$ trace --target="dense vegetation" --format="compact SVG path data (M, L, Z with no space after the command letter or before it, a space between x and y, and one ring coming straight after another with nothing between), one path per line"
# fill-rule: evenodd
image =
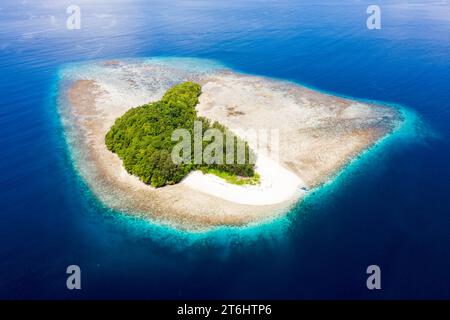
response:
M106 136L105 140L107 148L118 155L123 161L124 166L128 172L139 177L142 181L155 187L161 187L165 185L179 183L191 170L201 170L205 172L211 172L223 177L227 177L227 181L246 181L246 177L252 184L258 179L255 175L254 166L249 159L252 154L246 142L245 145L245 164L237 164L237 154L238 138L234 136L234 163L225 165L226 150L223 155L224 159L223 164L193 164L194 160L189 163L176 164L172 161L171 152L177 142L172 140L172 134L175 129L184 128L190 132L193 146L194 133L194 121L201 121L203 134L210 128L216 128L226 135L227 131L225 127L216 122L212 124L205 118L198 117L195 110L201 90L200 85L190 82L186 82L175 86L167 91L161 100L156 102L131 109L117 119ZM204 148L211 142L203 142ZM194 148L192 148L192 159L194 159Z

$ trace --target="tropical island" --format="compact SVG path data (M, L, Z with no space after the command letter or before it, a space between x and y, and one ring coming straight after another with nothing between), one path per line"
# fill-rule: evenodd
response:
M59 110L75 167L94 195L106 206L115 210L179 228L195 231L206 230L220 226L243 226L273 219L287 212L313 189L320 187L339 173L354 159L381 139L393 133L403 121L401 113L395 108L325 94L294 83L238 73L217 63L202 59L155 58L151 59L93 62L68 66L61 71ZM227 146L222 154L215 143L219 141ZM198 147L202 150L200 161L195 161L198 156ZM259 146L267 141L271 141L265 149ZM195 139L199 129L201 140ZM188 147L180 147L187 141Z

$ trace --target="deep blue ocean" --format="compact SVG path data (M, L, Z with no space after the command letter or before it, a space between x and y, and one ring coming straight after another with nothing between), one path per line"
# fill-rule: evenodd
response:
M446 1L379 1L382 14L382 30L369 30L366 25L368 1L247 1L243 0L213 1L202 0L180 1L23 1L1 0L0 5L0 298L12 299L25 298L200 298L329 299L450 298L450 3ZM357 160L332 183L311 195L285 218L275 222L242 230L225 228L205 234L187 234L111 212L95 199L74 169L56 107L58 71L68 63L94 60L149 57L176 56L214 59L243 72L290 80L325 91L357 98L383 101L403 106L417 118L409 128ZM73 264L79 265L82 272L82 289L70 291L66 288L66 267ZM74 2L81 7L81 30L67 30L66 7ZM366 267L373 264L380 265L382 290L367 290Z

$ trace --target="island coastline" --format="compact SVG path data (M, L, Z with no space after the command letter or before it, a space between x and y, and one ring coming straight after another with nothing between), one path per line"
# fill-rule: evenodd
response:
M103 108L112 88L93 79L70 79L71 83L64 92L69 105L65 113L67 126L78 133L78 145L83 155L76 165L82 176L99 199L113 209L160 221L186 230L204 230L220 226L242 226L275 218L287 212L310 190L319 186L335 175L353 158L393 131L401 119L399 113L392 108L367 104L324 94L296 85L280 81L239 74L229 70L218 69L211 72L187 72L179 78L197 80L202 86L202 93L197 110L199 114L213 120L220 120L230 127L240 127L251 126L268 127L277 113L283 118L283 114L291 112L295 115L294 119L289 119L288 127L311 139L292 151L282 146L281 155L289 155L280 161L279 166L298 179L290 184L292 189L288 197L278 197L274 202L242 201L245 197L220 196L217 192L207 192L211 185L206 183L207 188L201 188L202 183L217 181L217 177L200 178L198 172L192 174L179 184L156 189L150 187L126 172L119 158L104 147L104 135L116 118L133 105L133 101L126 101L128 105L118 107L123 99L117 99L117 105L108 109ZM292 162L293 158L307 148L309 153L320 153L319 148L327 150L330 146L335 148L333 156L339 159L328 159L330 155L322 155L325 165L304 169L310 158L303 159L304 163ZM341 119L337 126L347 148L335 147L338 140L325 135L335 130L333 119L322 121L321 114L313 114L318 105L327 112L334 108ZM311 127L296 127L295 123L303 118L295 112L296 99L305 105L312 104L305 109L312 113L310 117L315 117L323 122L319 129ZM236 101L228 101L227 90L236 91L236 84L245 88L259 87L261 103L249 107L244 94L234 94ZM264 109L266 119L258 122L254 116L262 106L267 105L264 99L285 99L286 95L291 100L283 106L284 111ZM377 126L372 123L357 123L354 118L377 117L387 123ZM103 63L100 68L126 68L126 63L118 61L113 64ZM244 107L240 112L223 107L227 102ZM156 100L163 93L162 89L154 91L146 102ZM288 145L292 145L292 132L283 135L291 138L282 140ZM129 77L125 81L133 87L132 72L128 71ZM225 194L227 185L219 181L223 188L218 192ZM327 103L333 103L329 110L325 110ZM240 187L235 188L252 189L252 186ZM222 96L217 94L217 90L222 90ZM149 66L142 63L141 68ZM378 110L374 116L372 110ZM315 145L310 141L319 141Z

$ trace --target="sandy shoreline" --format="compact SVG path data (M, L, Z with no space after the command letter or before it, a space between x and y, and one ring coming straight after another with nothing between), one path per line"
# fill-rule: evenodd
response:
M79 153L75 165L94 193L104 204L115 209L151 218L183 229L200 230L223 225L244 225L272 218L285 212L300 199L307 189L320 185L362 151L393 130L400 117L395 110L387 107L370 105L319 93L290 83L239 74L223 69L200 71L182 68L182 62L173 67L169 64L127 63L118 61L114 63L95 64L90 68L64 74L62 78L68 86L59 92L63 95L61 100L69 102L62 109L63 122L67 132L75 133L73 148ZM187 80L194 80L203 86L197 111L200 116L219 121L237 133L253 128L274 129L279 130L280 143L279 162L262 156L258 158L261 175L261 185L243 187L231 185L214 176L192 173L181 184L155 189L148 186L126 172L117 156L106 149L104 137L116 118L132 107L156 100L172 85Z

